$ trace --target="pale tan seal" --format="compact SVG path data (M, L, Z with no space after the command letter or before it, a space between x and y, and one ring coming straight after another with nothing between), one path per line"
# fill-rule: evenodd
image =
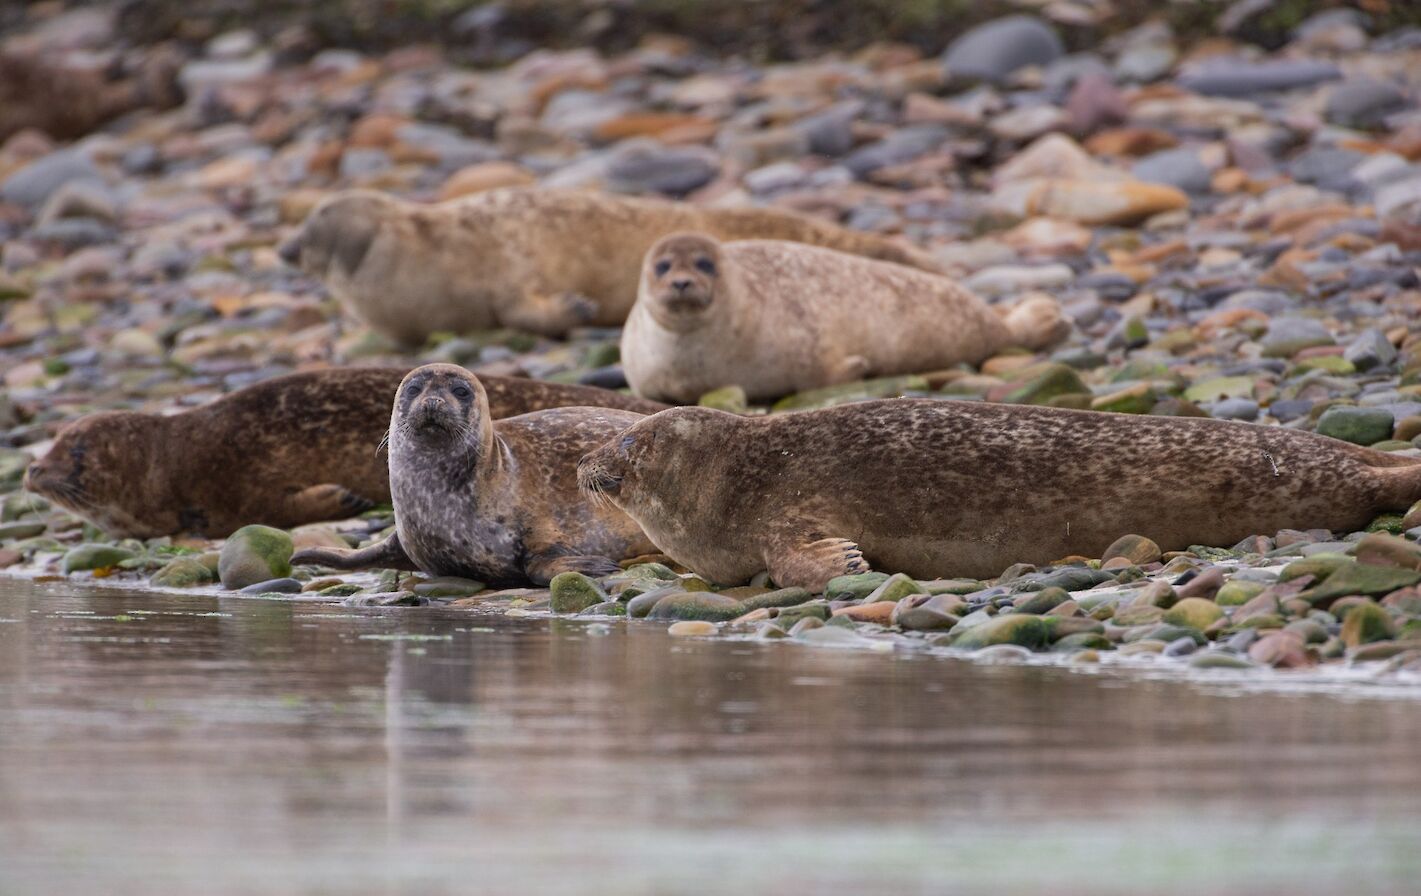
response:
M615 507L588 499L578 489L575 468L579 457L643 417L628 411L581 407L551 409L497 421L491 419L486 391L475 376L455 365L433 363L411 371L398 389L390 419L388 447L390 480L397 530L385 540L358 551L309 550L298 552L292 561L348 569L367 567L416 569L435 574L467 577L495 585L546 584L558 573L574 570L601 576L618 570L617 560L652 552L653 546L633 520Z
M708 234L692 233L666 236L644 258L638 298L623 331L621 354L626 378L637 395L689 404L710 390L729 385L741 386L753 401L868 377L937 370L960 363L978 363L1007 347L1044 348L1064 338L1070 328L1054 298L1027 299L1003 315L950 278L816 246L773 240L719 241Z
M556 337L582 325L615 326L623 323L636 298L642 256L659 238L676 231L701 230L724 239L759 237L807 242L930 269L937 265L927 254L896 240L852 231L795 213L767 208L715 209L656 199L623 197L589 191L513 187L431 205L411 203L367 190L336 194L314 209L296 234L279 248L283 259L324 280L330 291L371 327L404 344L419 344L433 331L463 332L505 326Z
M305 372L274 378L233 392L205 405L171 416L115 410L88 415L64 427L50 451L26 470L26 486L118 537L151 537L187 533L221 538L245 524L260 523L284 528L318 521L345 518L391 499L386 462L378 447L388 428L390 406L406 368L350 368ZM499 418L568 405L604 406L651 412L665 407L608 390L509 377L487 377L485 381L492 415Z
M1229 546L1251 535L1293 528L1360 529L1381 512L1405 510L1421 496L1421 462L1305 432L1217 420L1142 416L925 399L898 399L758 418L741 417L703 408L675 408L646 418L581 461L579 483L627 511L665 554L714 582L737 584L766 569L777 585L822 589L830 577L873 569L919 577L993 577L1015 562L1041 564L1072 555L1099 557L1116 537L1132 532L1149 537L1167 551L1202 545Z

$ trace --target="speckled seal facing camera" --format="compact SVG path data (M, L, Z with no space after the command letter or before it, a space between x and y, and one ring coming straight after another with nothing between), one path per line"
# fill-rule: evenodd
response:
M115 410L85 416L65 427L47 454L29 466L25 485L117 537L151 537L188 533L220 538L249 523L284 527L347 517L391 499L385 458L378 448L388 426L390 404L406 368L348 368L305 372L274 378L239 390L203 406L169 416ZM492 416L501 418L549 408L576 405L614 407L649 412L665 407L608 390L507 377L485 379Z
M776 240L719 241L704 233L675 234L656 243L644 259L639 295L623 333L621 354L628 382L640 396L691 404L707 391L729 385L740 385L754 401L873 376L920 372L980 361L1011 345L1041 349L1064 337L1070 330L1054 298L1030 298L1000 314L950 278L815 246Z
M876 235L860 233L788 211L761 208L715 209L656 199L623 197L588 191L509 187L435 205L416 204L366 190L337 193L313 210L297 233L279 249L284 260L323 280L334 295L373 328L404 344L420 344L431 332L509 327L557 337L581 325L622 325L635 300L642 257L651 245L668 233L696 229L725 239L770 238L817 244L909 265L937 269L931 257L906 243Z
M757 418L741 417L703 408L675 408L646 418L580 461L579 482L586 491L604 496L631 515L664 553L715 583L739 584L765 569L778 585L822 589L829 578L874 568L924 579L953 576L992 577L1014 562L1045 563L1070 555L1098 556L1123 533L1145 534L1168 552L1195 544L1229 546L1250 535L1296 527L1356 531L1381 512L1405 510L1421 496L1421 462L1305 432L1217 420L1139 416L969 402L899 399Z
M622 510L579 493L575 469L579 457L638 421L643 417L628 411L581 407L547 410L498 421L491 420L485 388L474 375L455 365L433 364L415 369L404 379L395 398L389 426L389 472L397 531L381 542L358 551L304 550L292 560L345 569L369 567L417 569L436 574L468 577L496 585L546 584L558 573L574 570L600 576L618 570L616 561L655 550L640 528Z

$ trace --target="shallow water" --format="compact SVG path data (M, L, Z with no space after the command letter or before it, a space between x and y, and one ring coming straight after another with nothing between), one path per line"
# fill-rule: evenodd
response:
M600 625L436 609L357 610L310 603L114 592L0 580L0 894L415 893L701 894L706 893L1310 893L1413 892L1421 864L1421 704L1350 690L1337 694L1227 691L1217 686L1029 666L985 666L939 657L816 649L781 643L670 639L660 624Z

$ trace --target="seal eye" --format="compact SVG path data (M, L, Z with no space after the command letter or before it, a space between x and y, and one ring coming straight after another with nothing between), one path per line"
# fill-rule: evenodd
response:
M714 276L716 272L716 267L713 261L708 258L700 258L695 262L695 266L699 271L708 276Z
M420 384L416 383L412 383L406 387L405 392L406 397L412 398L417 396L421 390Z
M635 437L631 435L624 435L620 441L619 446L619 450L624 453L628 451L635 443Z
M671 265L670 261L664 260L659 260L654 266L654 272L657 277L663 277L670 271Z
M471 397L472 392L465 384L457 384L451 388L451 392L456 398L465 399Z

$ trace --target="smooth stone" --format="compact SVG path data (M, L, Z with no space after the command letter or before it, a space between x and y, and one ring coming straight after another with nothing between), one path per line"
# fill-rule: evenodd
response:
M943 65L948 76L999 81L1021 68L1028 66L1045 66L1064 56L1063 44L1053 28L1038 18L1026 15L1011 15L989 21L968 30L951 42L943 56Z
M1132 176L1141 181L1168 185L1192 194L1205 194L1210 192L1212 187L1212 171L1203 163L1197 150L1186 146L1159 152L1146 156L1135 163L1131 169Z
M1028 592L1015 599L1013 606L1016 612L1032 615L1042 615L1055 608L1069 599L1069 594L1065 589L1053 586L1034 592Z
M607 168L607 183L610 190L628 193L654 193L675 196L683 196L712 181L720 172L720 161L714 153L702 147L666 147L638 142L635 146L627 146L615 153Z
M180 556L150 576L150 584L156 587L185 588L213 584L219 580L214 564L203 561L198 556Z
M1371 79L1348 80L1331 89L1324 106L1324 116L1329 122L1343 127L1364 129L1379 127L1387 117L1408 107L1407 96L1394 85Z
M1358 563L1412 570L1421 569L1421 544L1399 537L1381 532L1372 532L1356 543L1354 556Z
M891 577L887 573L869 572L857 574L841 576L830 579L826 586L825 597L830 600L860 600L869 595Z
M1391 438L1395 421L1392 412L1379 408L1336 406L1326 410L1318 421L1316 431L1321 434L1359 445L1367 446Z
M1372 602L1367 602L1352 608L1343 620L1340 636L1343 643L1350 648L1355 648L1363 644L1390 639L1395 636L1395 629L1389 614L1385 609Z
M797 587L792 587L767 592L743 599L741 603L742 608L746 613L757 609L780 608L796 606L807 602L813 599L813 595L806 589Z
M1307 652L1301 638L1293 634L1280 631L1263 635L1248 648L1248 656L1254 661L1269 666L1281 668L1305 668L1315 665L1315 661Z
M966 608L965 602L955 595L934 595L904 598L894 606L890 623L908 631L949 631L957 625Z
M1233 398L1215 403L1208 408L1210 416L1219 419L1249 421L1257 420L1260 410L1260 405L1255 401L1244 398Z
M892 576L881 584L872 592L863 599L864 604L889 601L896 602L910 595L923 593L923 589L916 581L901 573Z
M1373 596L1382 596L1402 588L1414 585L1421 581L1421 571L1408 570L1365 564L1353 563L1338 569L1320 584L1299 595L1315 606L1324 608L1337 598L1354 595Z
M1367 371L1379 367L1389 367L1397 359L1397 351L1385 334L1375 329L1367 329L1355 337L1345 350L1343 357L1359 371Z
M1159 561L1163 553L1156 542L1142 535L1129 534L1120 537L1109 546L1101 556L1102 563L1118 558L1122 558L1137 566L1141 566Z
M1281 316L1273 319L1267 332L1261 342L1264 357L1290 358L1303 349L1319 346L1329 346L1335 344L1332 335L1320 321L1310 318L1291 316Z
M464 578L448 576L431 579L415 585L412 590L416 595L433 598L468 597L483 591L486 587L484 583Z
M717 631L716 625L712 622L697 620L683 620L671 624L667 630L667 634L673 637L703 637L715 635Z
M550 581L549 588L551 593L550 606L554 613L578 613L590 607L608 600L608 595L597 582L579 572L571 571L558 574Z
M1206 629L1214 622L1224 616L1224 611L1212 601L1199 597L1186 597L1164 612L1163 618L1165 622L1180 626L1184 626L1202 631Z
M1225 97L1248 97L1256 94L1307 87L1342 78L1340 70L1330 63L1308 60L1272 60L1257 62L1249 62L1238 60L1219 60L1210 62L1182 74L1176 80L1180 87L1203 95Z
M238 590L242 593L251 593L255 594L270 593L294 594L302 592L302 583L294 578L282 577L249 585Z
M685 592L666 596L658 601L649 613L647 618L699 620L714 622L730 621L743 614L743 607L740 601L711 592Z
M1198 650L1199 645L1190 637L1182 637L1167 643L1161 654L1168 657L1180 657L1192 654Z
M1011 614L992 618L965 630L960 637L954 639L951 646L964 649L973 649L1000 644L1013 644L1034 649L1044 645L1046 638L1046 626L1039 617L1020 614Z
M1052 643L1051 648L1052 652L1070 652L1080 650L1113 650L1115 646L1109 639L1099 632L1076 632L1062 637Z
M107 569L115 567L120 563L136 556L134 551L116 546L103 544L83 544L68 550L61 560L61 571L67 575L75 572Z
M228 536L221 549L218 570L221 583L227 590L237 590L256 583L289 576L291 572L290 560L295 548L291 536L282 530L260 525L250 525L241 528Z
M626 603L627 615L631 618L646 618L658 602L669 595L683 593L685 591L678 585L668 585L643 592L631 597Z
M1089 389L1075 370L1063 364L1047 362L1020 371L1020 375L1008 383L989 392L988 400L1016 404L1044 405L1061 396L1071 394L1089 394Z
M69 148L54 151L31 162L8 176L0 184L0 200L33 208L40 206L54 193L66 184L82 181L103 184L102 174L92 160L80 150Z
M699 406L725 411L729 413L744 414L749 408L747 395L742 386L732 385L710 391L701 396L698 402Z
M42 534L47 528L47 524L41 521L24 521L0 524L0 541L16 540L34 537Z

